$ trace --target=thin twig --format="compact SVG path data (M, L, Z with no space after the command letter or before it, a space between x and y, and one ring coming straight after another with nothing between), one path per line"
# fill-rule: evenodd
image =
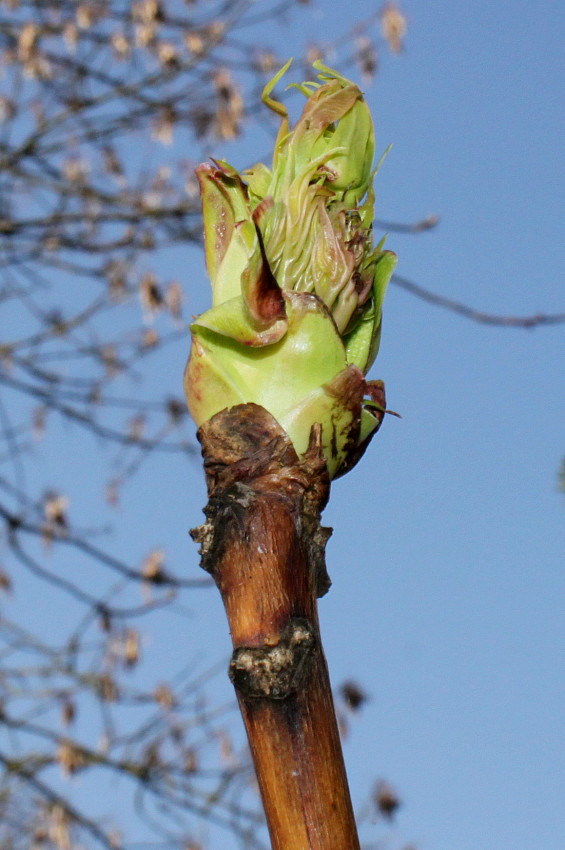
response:
M448 310L476 322L495 326L530 329L540 325L548 325L565 323L565 312L552 314L538 313L525 316L499 315L477 310L465 304L435 293L399 275L393 275L392 282L397 286L422 300Z

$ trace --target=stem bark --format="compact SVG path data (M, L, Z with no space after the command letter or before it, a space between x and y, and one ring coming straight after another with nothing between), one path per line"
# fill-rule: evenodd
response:
M324 556L325 543L331 531L320 526L320 515L329 495L329 480L320 448L320 429L313 428L308 452L299 459L286 434L266 410L254 404L244 404L219 413L199 429L209 496L205 524L191 533L201 545L202 566L214 577L225 607L234 649L229 670L245 725L269 829L273 850L359 850L359 842L349 793L326 661L323 653L317 613L317 597L329 589Z

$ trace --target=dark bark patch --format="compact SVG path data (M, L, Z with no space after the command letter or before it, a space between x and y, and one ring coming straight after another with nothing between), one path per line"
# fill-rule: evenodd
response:
M316 640L312 626L306 618L292 618L283 632L280 640L277 644L259 647L238 647L234 650L229 667L229 676L237 690L246 698L260 698L278 700L285 699L299 689L307 675Z

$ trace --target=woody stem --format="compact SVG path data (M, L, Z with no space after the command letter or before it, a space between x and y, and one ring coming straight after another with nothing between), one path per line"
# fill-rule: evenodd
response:
M308 452L299 460L279 424L262 408L248 403L218 414L199 430L210 497L206 510L207 522L192 534L202 545L202 565L213 575L225 606L234 648L229 673L235 687L250 746L274 850L358 850L359 845L345 771L327 667L320 638L316 599L328 586L324 563L324 546L329 533L318 522L330 488L315 431Z

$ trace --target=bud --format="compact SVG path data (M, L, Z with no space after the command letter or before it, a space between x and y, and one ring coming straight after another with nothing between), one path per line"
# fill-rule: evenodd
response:
M372 244L371 227L374 199L372 190L374 139L371 117L358 87L317 61L319 81L296 86L308 99L294 128L290 131L286 109L269 95L288 67L288 62L265 88L262 101L282 117L271 169L260 162L241 176L231 166L219 160L196 168L202 199L206 264L212 287L212 307L192 323L192 349L184 379L189 409L198 426L223 409L250 401L264 406L286 431L299 455L307 450L312 425L321 424L324 456L332 478L352 466L383 419L384 394L381 382L366 382L364 376L378 352L383 297L396 261L394 254Z

